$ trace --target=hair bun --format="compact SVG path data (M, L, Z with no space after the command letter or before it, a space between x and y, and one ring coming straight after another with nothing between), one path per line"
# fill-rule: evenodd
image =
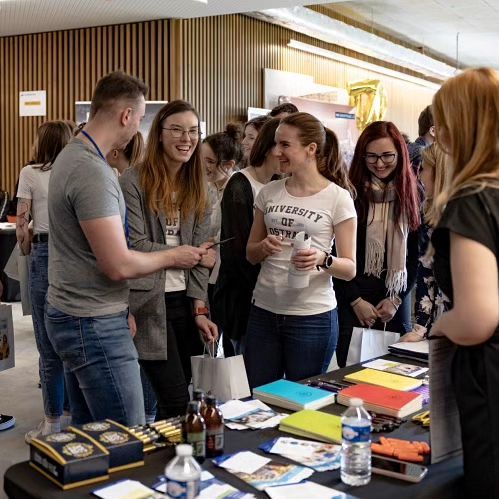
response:
M231 138L237 141L240 141L242 137L242 129L240 125L236 123L228 123L225 128L225 133Z

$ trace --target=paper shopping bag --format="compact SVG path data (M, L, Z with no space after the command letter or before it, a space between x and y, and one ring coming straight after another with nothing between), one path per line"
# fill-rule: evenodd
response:
M384 355L388 354L388 346L399 341L400 335L397 333L372 329L355 327L353 330L346 363L347 366L366 361Z
M243 398L251 395L245 367L244 360L242 355L224 358L215 358L208 354L204 355L192 356L191 361L193 385L194 389L201 389L206 392L210 392L218 399L223 402L230 400Z
M14 335L12 313L11 305L0 304L0 371L12 368L15 366Z

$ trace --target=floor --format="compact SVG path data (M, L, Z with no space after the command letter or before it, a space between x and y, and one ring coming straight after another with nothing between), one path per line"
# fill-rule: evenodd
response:
M33 334L33 328L30 316L22 317L21 303L13 303L12 306L15 336L15 349L16 367L0 373L0 412L14 416L16 420L16 427L0 432L0 499L7 499L3 489L3 476L7 468L13 464L28 459L28 447L24 441L24 434L38 425L43 416L43 411L41 391L38 387L38 355Z

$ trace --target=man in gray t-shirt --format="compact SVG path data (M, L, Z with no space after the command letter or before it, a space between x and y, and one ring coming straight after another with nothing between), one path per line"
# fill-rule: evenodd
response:
M66 146L53 164L49 187L48 207L50 232L49 245L49 286L47 300L46 323L48 335L63 363L73 422L78 424L109 418L130 426L145 422L143 396L136 350L132 338L134 331L129 328L127 279L143 276L170 267L189 269L198 264L208 250L186 246L149 253L128 250L125 234L126 223L125 204L117 179L104 157L112 150L124 148L137 131L145 112L146 84L119 71L103 77L97 84L92 100L90 118L81 135Z

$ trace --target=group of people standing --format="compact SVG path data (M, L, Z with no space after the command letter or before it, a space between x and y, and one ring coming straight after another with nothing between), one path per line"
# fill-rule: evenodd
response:
M242 138L234 125L201 140L199 114L187 101L168 102L155 116L142 156L138 128L145 111L146 84L119 71L100 79L94 92L89 121L74 139L65 122L49 122L40 128L33 162L22 170L19 184L18 237L24 252L32 252L31 285L35 334L39 351L45 418L38 432L48 433L64 426L70 417L77 423L109 418L131 425L184 413L189 397L190 357L211 348L222 335L226 355L243 353L251 387L285 377L294 381L325 372L335 351L340 366L345 364L353 326L399 331L410 342L427 335L444 335L458 345L454 377L461 412L466 474L474 484L478 477L476 465L499 448L498 406L494 392L499 373L497 366L498 282L497 278L499 183L499 76L490 69L469 70L445 83L435 96L433 109L435 143L424 151L419 183L403 136L392 122L373 122L361 134L350 166L344 163L336 135L312 115L285 108L245 123ZM489 458L485 467L491 471L486 487L499 487L499 459ZM288 281L289 270L309 274L308 287L294 288ZM311 248L293 251L294 238L304 231ZM417 281L417 325L411 324L411 293ZM27 224L32 217L33 237Z

